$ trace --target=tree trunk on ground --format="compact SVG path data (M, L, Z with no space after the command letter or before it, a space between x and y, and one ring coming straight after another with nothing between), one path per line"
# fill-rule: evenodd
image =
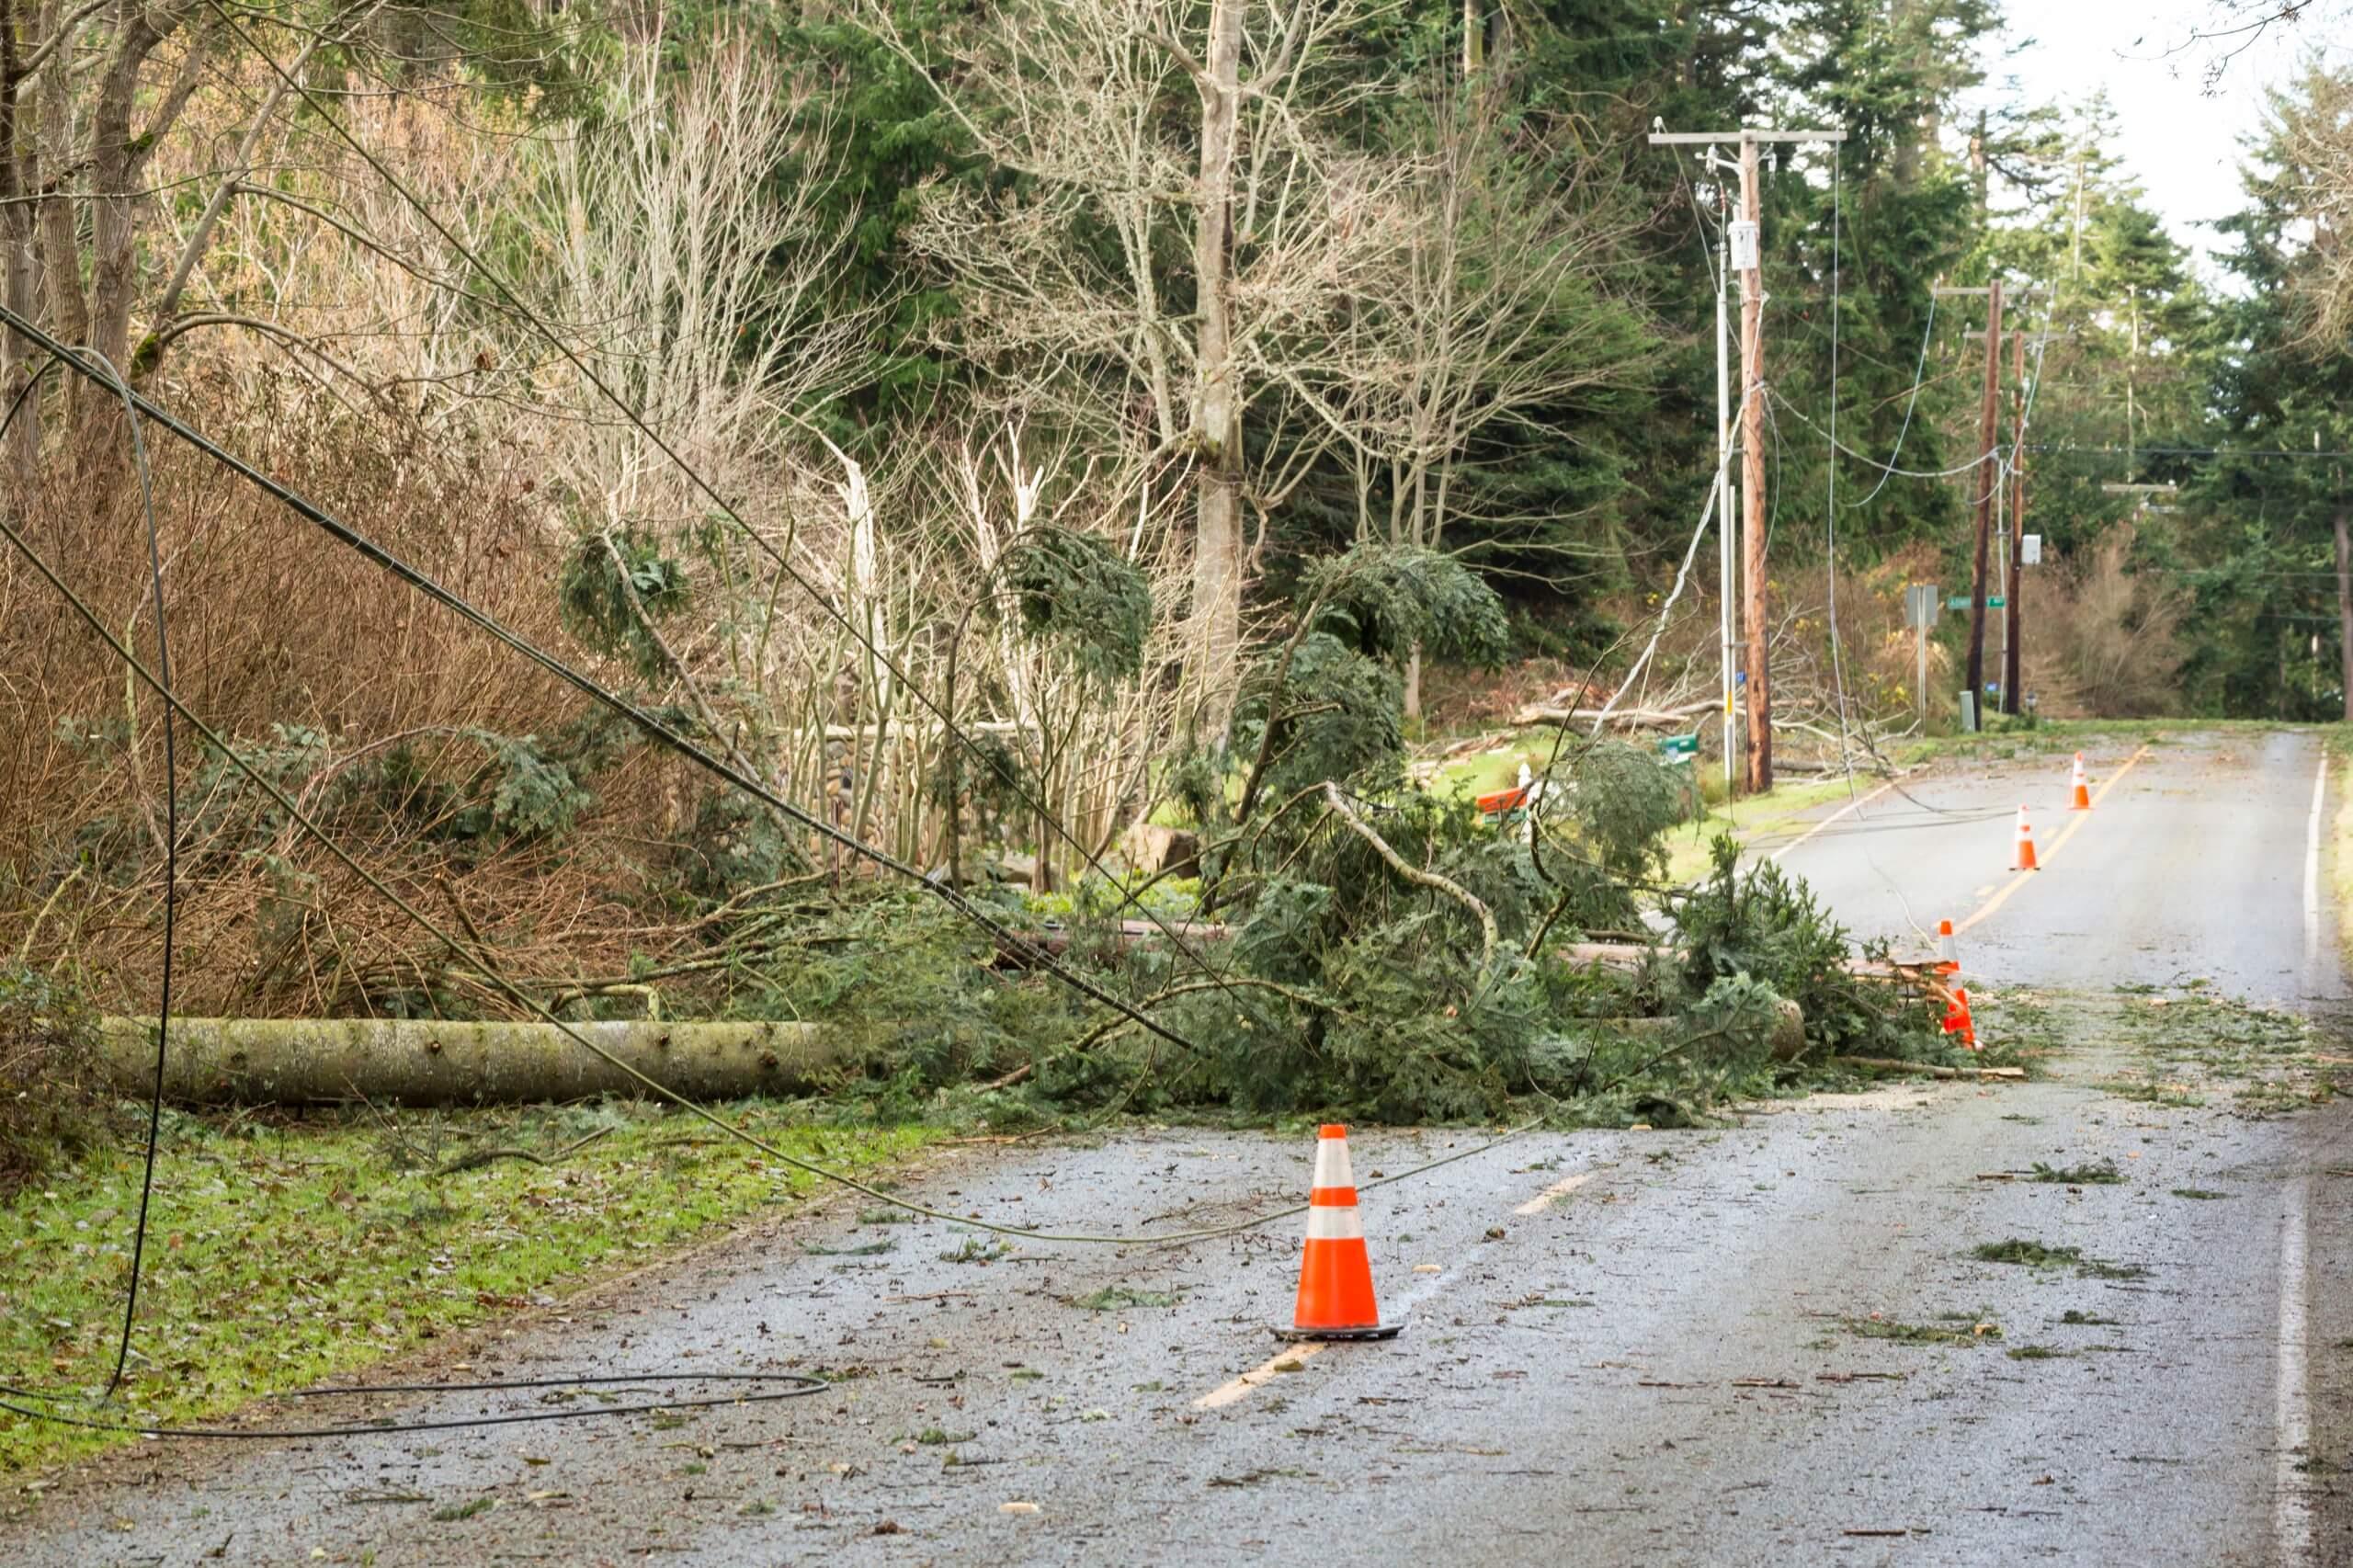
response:
M1201 96L1200 189L1195 259L1198 319L1192 433L1199 463L1193 603L1195 655L1211 731L1221 729L1233 691L1238 644L1241 561L1239 394L1231 338L1231 225L1243 19L1243 0L1213 0Z
M179 1103L331 1104L358 1101L421 1105L554 1102L650 1093L644 1085L550 1024L531 1022L449 1023L428 1020L174 1019L166 1049L165 1096ZM808 1093L819 1088L841 1057L840 1042L813 1025L793 1023L694 1023L645 1020L574 1024L579 1034L674 1092L696 1099ZM108 1017L100 1026L102 1068L117 1092L144 1097L153 1085L155 1020L151 1017Z

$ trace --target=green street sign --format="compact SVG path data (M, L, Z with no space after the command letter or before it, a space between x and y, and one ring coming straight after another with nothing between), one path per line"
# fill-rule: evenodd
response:
M1947 608L1955 610L1966 610L1972 608L1972 599L1966 596L1953 596L1947 600ZM1990 595L1985 601L1989 608L2006 608L2006 595Z

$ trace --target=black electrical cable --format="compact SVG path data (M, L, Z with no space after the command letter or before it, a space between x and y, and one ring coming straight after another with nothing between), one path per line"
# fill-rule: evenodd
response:
M831 1386L823 1378L793 1373L664 1372L567 1376L543 1379L480 1381L447 1383L402 1383L308 1389L270 1395L272 1399L324 1399L396 1395L461 1394L506 1390L582 1390L613 1385L682 1384L790 1385L759 1392L693 1399L417 1421L381 1420L317 1427L211 1427L99 1420L29 1407L14 1400L51 1403L60 1397L0 1383L0 1408L32 1419L90 1430L159 1437L258 1440L289 1440L397 1435L771 1403L816 1393Z
M236 749L148 669L0 509L0 534L71 607L83 623L134 676L170 706L221 757L278 807L290 824L306 835L422 931L452 953L480 964L485 980L509 1000L655 1096L704 1121L714 1130L787 1166L917 1215L1024 1240L1134 1246L1175 1244L1233 1234L1308 1211L1304 1202L1238 1221L1171 1232L1137 1233L1062 1233L1016 1226L926 1206L785 1151L666 1085L589 1039L507 976L478 939L469 944L434 922L327 833L270 777ZM1467 1155L1449 1155L1385 1179L1399 1181ZM169 428L177 422L142 399L141 406ZM238 460L216 451L216 458L241 472L252 472ZM1155 1024L1114 1003L1121 1014L1164 1034ZM85 376L94 374L61 349L59 358ZM481 613L459 600L467 614L479 618ZM1363 1183L1364 1190L1385 1183Z
M773 1401L813 1393L827 1386L823 1380L796 1374L656 1372L620 1377L612 1374L295 1391L289 1398L319 1398L426 1392L462 1393L529 1388L591 1388L616 1383L786 1384L767 1392L654 1404L609 1405L422 1422L378 1421L324 1427L239 1429L101 1420L49 1408L80 1397L0 1382L0 1409L51 1424L127 1434L257 1440L347 1437L564 1420ZM123 402L140 488L157 646L156 687L165 699L165 820L164 948L141 1194L134 1223L131 1266L117 1358L99 1402L110 1401L124 1381L136 1324L160 1136L171 1008L177 883L176 700L171 698L168 623L150 468L134 395L112 362L94 349L88 351ZM0 421L1 437L61 355L52 347L50 358L21 389Z
M136 1319L160 1131L166 1058L165 1043L172 1006L176 903L176 847L178 834L175 715L167 703L164 709L165 834L162 953L153 1067L140 1198L135 1223L129 1284L117 1357L104 1395L110 1398L123 1381ZM167 685L171 682L169 643L158 532L155 522L152 481L142 430L128 386L112 362L93 348L91 358L104 368L122 399L139 479L147 551L159 676ZM12 421L22 398L7 413ZM28 392L39 379L28 380Z
M526 302L502 274L461 238L348 128L311 85L285 67L232 17L220 0L203 0L231 32L504 299L509 311L530 325L608 403L788 579L886 670L942 724L945 735L984 765L1059 840L1076 851L1093 871L1109 877L1100 859L1030 792L1005 759L974 739L847 614L743 517L731 502L586 363L568 342ZM1123 897L1111 915L1131 906L1199 970L1233 995L1225 974L1154 911L1130 896ZM1154 1026L1145 1026L1173 1041L1177 1039Z
M260 488L318 528L630 722L658 743L829 841L924 888L1030 964L1174 1045L1199 1053L1194 1042L1058 962L1050 954L991 916L945 880L930 878L900 859L790 802L561 658L540 648L423 572L216 443L134 390L126 389L129 403L152 422ZM0 304L0 322L87 380L108 384L78 354L8 307Z

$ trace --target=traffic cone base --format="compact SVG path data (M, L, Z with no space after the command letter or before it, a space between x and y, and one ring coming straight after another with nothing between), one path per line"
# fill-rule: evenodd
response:
M1383 1324L1380 1320L1343 1126L1326 1125L1320 1130L1305 1246L1292 1324L1273 1330L1285 1340L1378 1340L1396 1335L1403 1324Z

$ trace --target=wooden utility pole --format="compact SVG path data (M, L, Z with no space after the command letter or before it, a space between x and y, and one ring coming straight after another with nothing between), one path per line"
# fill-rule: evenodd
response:
M1987 354L1981 414L1981 458L1978 469L1971 621L1967 666L1968 688L1974 701L1982 701L1984 684L1984 641L1989 551L1994 500L2003 480L1997 461L1999 372L2002 344L2002 291L1998 277L1985 288L1938 288L1934 291L1940 295L1985 294L1989 302L1985 338Z
M1765 300L1761 278L1761 199L1758 151L1760 144L1842 142L1844 130L1744 130L1733 133L1654 133L1647 139L1652 145L1703 145L1739 140L1742 218L1726 238L1741 279L1743 516L1742 553L1747 766L1745 785L1754 792L1772 787L1771 726L1764 492L1762 307Z
M1764 493L1763 394L1761 247L1761 210L1757 145L1754 136L1743 135L1741 154L1742 217L1753 235L1741 274L1743 506L1742 567L1745 649L1748 787L1753 793L1772 787L1771 727Z
M2022 642L2021 595L2024 532L2027 399L2025 363L2026 330L2020 329L2011 334L2013 393L2015 415L2009 517L2009 542L2002 705L2004 713L2015 715L2020 711Z

